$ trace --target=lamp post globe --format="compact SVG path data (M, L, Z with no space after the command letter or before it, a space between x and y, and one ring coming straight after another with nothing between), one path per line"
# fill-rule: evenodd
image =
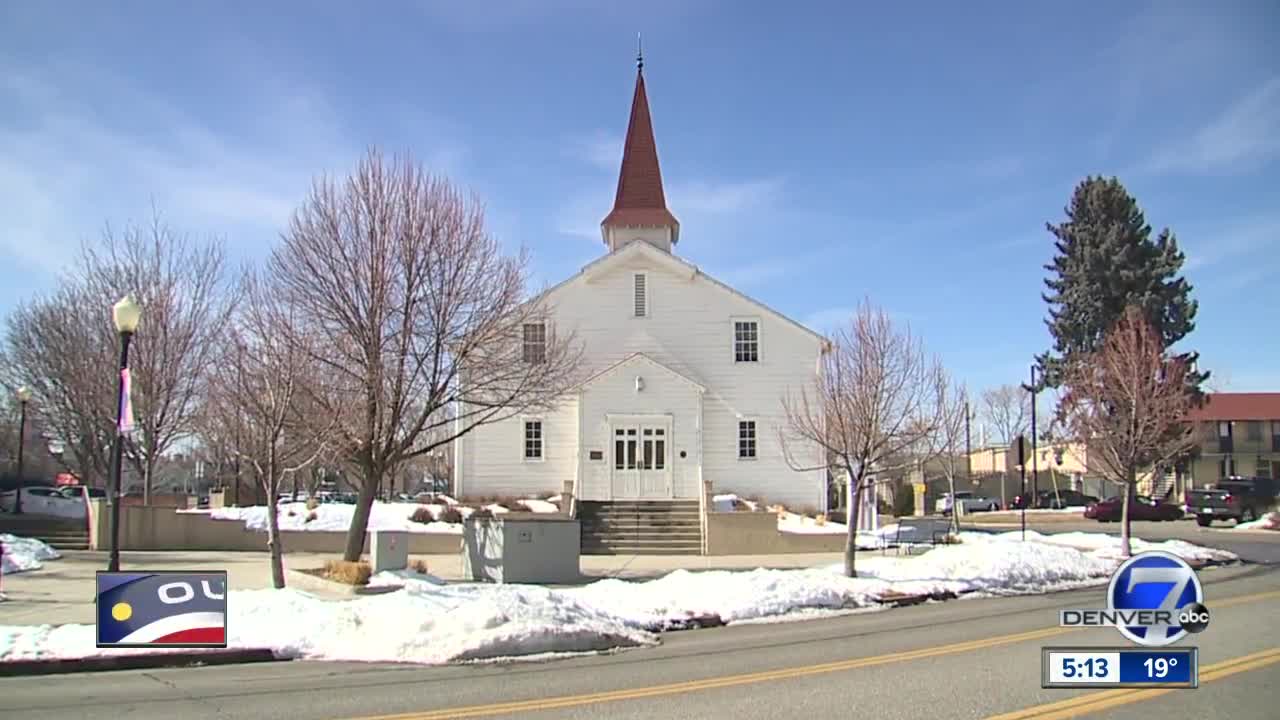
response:
M112 309L113 323L120 334L131 334L135 332L140 321L142 309L140 305L132 294L128 294L116 303Z

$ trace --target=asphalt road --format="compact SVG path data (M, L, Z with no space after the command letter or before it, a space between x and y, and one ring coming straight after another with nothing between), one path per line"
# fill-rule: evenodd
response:
M927 719L964 718L1039 719L1075 717L1275 719L1280 702L1280 566L1246 565L1205 570L1200 575L1213 616L1209 629L1192 639L1201 649L1201 687L1194 690L1145 691L1047 690L1039 687L1041 645L1125 645L1114 629L1064 630L1056 627L1059 608L1103 606L1101 589L1028 597L961 600L815 621L769 625L746 625L669 634L658 648L548 662L477 665L435 668L302 662L0 679L1 714L8 720L99 717L122 713L141 720L180 718L234 720L432 719L450 717L616 718L721 718L773 720L780 716ZM1263 653L1233 666L1222 663Z

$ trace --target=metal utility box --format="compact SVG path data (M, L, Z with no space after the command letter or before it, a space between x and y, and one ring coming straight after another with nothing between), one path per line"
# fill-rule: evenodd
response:
M370 554L372 571L376 573L386 570L401 570L407 568L408 564L409 533L404 531L370 531Z
M576 583L580 578L581 531L579 521L560 514L512 512L486 518L468 518L463 531L463 575L471 580L501 583L560 584Z

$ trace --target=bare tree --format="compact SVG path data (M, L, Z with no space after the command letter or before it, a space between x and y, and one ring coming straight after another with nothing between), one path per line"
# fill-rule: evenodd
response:
M820 467L847 473L851 508L858 508L874 474L884 470L885 463L917 447L933 430L929 417L935 367L909 329L895 327L888 314L864 301L846 326L830 336L815 386L786 394L782 400L786 421L778 431L785 458L793 470L817 470L797 461L795 449L817 447L828 462ZM857 545L856 522L850 522L845 547L845 574L856 577L855 557Z
M1011 444L1018 435L1024 435L1028 432L1031 409L1031 400L1029 394L1017 384L1007 384L994 388L984 390L981 395L981 411L984 421L989 424L1002 443Z
M223 334L218 361L214 366L203 419L211 424L214 435L227 437L226 428L233 427L241 437L233 450L249 465L267 497L268 541L274 587L283 588L285 582L276 498L283 478L307 467L325 451L325 424L311 422L303 388L314 380L316 365L312 349L304 343L304 336L295 334L292 342L279 342L283 327L292 326L294 309L253 271L246 271L240 283L239 303L232 323Z
M287 290L298 312L292 335L308 333L318 341L313 358L320 363L323 382L312 388L319 418L336 421L335 443L339 459L359 470L360 492L343 557L356 561L362 552L371 508L383 478L408 459L423 455L484 424L501 421L529 410L554 408L576 377L580 353L571 337L558 335L543 297L527 299L527 255L508 256L485 228L483 206L406 158L387 161L372 149L346 180L318 179L269 261L270 272ZM539 329L526 337L526 324Z
M933 392L932 404L927 420L932 430L923 440L924 453L922 463L937 462L947 482L952 501L951 506L951 516L952 532L959 532L958 502L954 501L956 490L956 479L966 470L968 459L965 455L966 435L966 416L969 401L967 387L954 381L940 362L933 367L930 388Z
M1130 307L1106 336L1100 349L1068 365L1060 411L1072 438L1087 445L1086 462L1089 469L1126 488L1122 500L1122 555L1130 556L1129 506L1141 470L1160 470L1195 447L1193 427L1185 418L1198 401L1185 381L1189 370L1183 358L1168 355L1161 338L1137 307Z
M136 430L128 441L127 456L143 479L144 504L150 502L155 464L178 440L193 433L198 394L206 378L213 356L214 340L225 325L230 311L229 295L225 292L224 251L219 241L198 242L168 226L155 211L148 226L127 225L119 234L107 226L98 242L84 244L80 263L72 279L93 301L89 308L102 308L101 320L93 324L100 334L96 345L114 348L117 341L107 313L112 303L131 292L143 306L143 316L131 349L130 358Z
M58 457L65 468L90 486L102 486L109 476L111 461L110 452L115 436L115 387L110 375L117 361L112 347L99 324L111 325L106 313L111 302L100 302L81 285L64 278L53 293L19 304L7 318L2 369L5 383L14 388L26 385L33 393L30 418L61 440L65 449Z

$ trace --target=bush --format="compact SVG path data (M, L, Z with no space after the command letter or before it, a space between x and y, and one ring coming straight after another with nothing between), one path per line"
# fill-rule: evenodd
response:
M429 508L421 506L413 511L409 518L413 522L424 524L427 524L435 521L435 518L432 514Z
M366 585L372 573L371 566L363 561L353 562L338 560L330 560L325 562L323 569L324 577L330 580L350 585Z
M463 522L462 514L458 506L447 506L441 513L439 517L440 522L455 524L459 524Z
M470 517L473 518L477 518L481 519L494 517L494 513L489 509L482 507L474 510Z
M426 561L419 559L410 561L408 569L423 575L429 574L428 565Z
M308 513L303 521L308 523L317 519L317 512L313 510Z

